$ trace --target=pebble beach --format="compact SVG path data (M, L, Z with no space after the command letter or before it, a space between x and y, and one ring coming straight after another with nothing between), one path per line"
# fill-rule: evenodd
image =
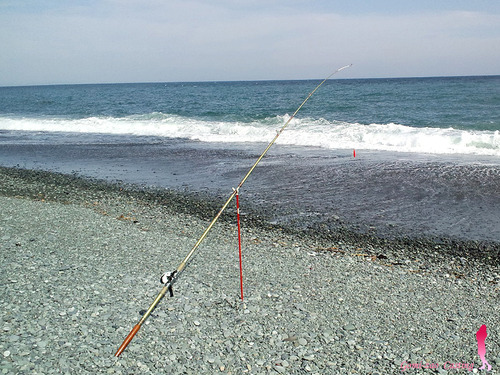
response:
M174 287L174 298L165 297L121 356L117 359L113 354L161 289L159 278L165 271L173 271L191 248L208 224L215 205L168 191L158 192L67 175L1 167L0 172L0 242L2 257L0 372L5 374L318 374L479 373L481 362L477 353L476 332L482 324L487 325L486 356L495 374L500 367L499 313L500 275L497 259L492 255L460 257L439 249L440 245L406 245L389 242L371 243L347 238L336 240L293 232L273 226L257 225L248 214L242 224L244 288L244 301L240 299L237 234L234 216L228 213L214 228Z

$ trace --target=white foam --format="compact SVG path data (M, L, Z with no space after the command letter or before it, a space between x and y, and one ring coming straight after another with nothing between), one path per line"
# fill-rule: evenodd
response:
M279 139L278 143L291 145L320 147L330 149L362 149L404 152L447 154L471 154L500 156L500 131L475 131L433 128L416 128L398 124L364 124L340 122L330 122L323 119L307 119L293 119L289 126ZM251 122L206 121L161 113L152 113L147 115L140 115L121 118L105 117L92 117L81 119L47 118L16 118L0 117L0 129L7 130L122 134L176 138L185 138L207 142L269 142L283 124L289 119L288 115Z

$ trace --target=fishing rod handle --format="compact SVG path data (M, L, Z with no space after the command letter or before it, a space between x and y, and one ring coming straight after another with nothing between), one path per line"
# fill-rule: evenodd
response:
M139 330L142 327L140 326L142 325L138 324L133 327L133 328L123 342L115 354L115 357L119 357L120 355L125 349Z
M164 296L171 286L173 281L172 280L164 286L154 301L147 310L144 314L141 319L133 328L123 342L114 356L118 357L123 352L128 345L139 330L142 325L149 316L159 302Z

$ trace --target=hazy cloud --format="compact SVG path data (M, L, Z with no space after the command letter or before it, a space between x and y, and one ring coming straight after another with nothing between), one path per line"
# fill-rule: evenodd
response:
M499 74L500 48L500 12L464 10L379 11L359 11L334 9L325 2L312 3L303 1L277 2L210 1L107 0L73 2L43 1L19 7L17 2L4 3L0 8L0 85L59 83L273 79L319 78L338 66L350 63L356 64L344 77L364 77Z

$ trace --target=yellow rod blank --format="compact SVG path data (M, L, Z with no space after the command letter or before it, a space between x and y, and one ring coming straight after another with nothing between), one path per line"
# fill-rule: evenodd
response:
M221 208L189 252L176 269L176 271L162 289L141 319L133 328L125 339L115 355L117 358L122 353L151 313L174 283L192 258L198 248L234 197L245 182L281 134L300 110L315 92L330 78L335 74L353 65L351 64L342 67L336 70L326 78L310 93L293 114L280 129L275 136L249 170L238 185L233 191Z

